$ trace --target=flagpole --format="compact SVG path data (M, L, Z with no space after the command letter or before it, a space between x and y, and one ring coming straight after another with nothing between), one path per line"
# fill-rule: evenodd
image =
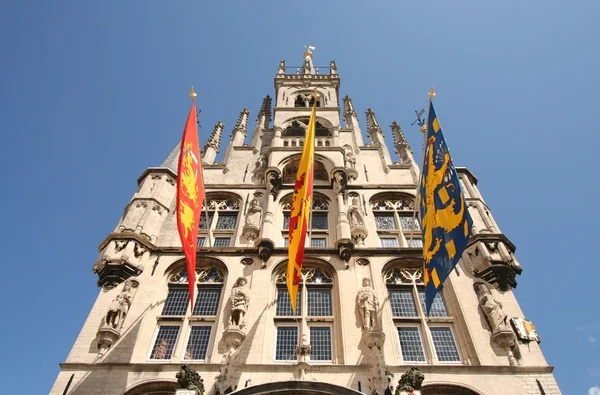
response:
M429 98L429 104L426 121L425 125L421 126L420 130L424 136L424 140L422 150L422 156L421 165L419 169L419 175L417 183L416 194L413 213L411 228L411 233L409 243L409 247L412 247L412 243L415 226L415 222L417 211L420 213L420 206L419 202L420 196L420 185L425 159L425 151L427 143L427 123L429 118L429 114L433 97L435 97L434 86L433 86L428 94ZM425 262L423 259L423 270L425 270Z
M212 248L210 226L208 209L208 205L206 199L206 195L205 188L203 188L203 198L205 210L206 221L208 233L208 242L209 248ZM193 103L195 103L195 99L197 95L194 91L194 89L192 85L191 87L191 91L189 95L191 98ZM202 167L201 165L201 173L203 184L204 182L203 165ZM196 119L197 123L198 121L197 116L197 112L195 115Z

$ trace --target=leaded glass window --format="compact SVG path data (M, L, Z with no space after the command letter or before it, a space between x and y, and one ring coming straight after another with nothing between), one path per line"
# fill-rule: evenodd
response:
M189 303L189 293L188 289L184 288L170 288L161 314L164 315L186 315L187 307Z
M460 359L452 333L451 329L448 327L432 327L430 329L433 341L437 356L439 361L446 362L455 362L460 361Z
M400 346L403 360L407 362L424 362L425 358L421 339L420 332L418 327L397 327L400 342Z
M235 229L236 224L237 220L237 212L235 213L220 213L217 221L216 228L216 229L220 229L231 230Z
M206 237L198 237L197 242L197 247L205 247L206 243Z
M448 317L448 313L446 307L441 291L438 291L435 296L432 305L430 309L429 316L432 317ZM425 297L425 290L418 290L421 306L424 312L426 312Z
M307 288L308 296L308 316L332 316L331 288Z
M394 317L416 317L418 316L413 296L412 289L408 289L404 290L389 290L390 303L392 308L392 313Z
M381 238L381 246L384 248L398 248L399 246L398 239L394 237L395 238Z
M296 359L295 351L298 343L298 328L295 326L277 326L277 334L275 355L275 359L281 361L292 360Z
M236 198L208 198L202 208L199 231L204 239L202 246L199 237L198 246L203 247L208 244L206 238L212 236L210 229L219 230L219 237L215 237L212 246L217 247L230 247L232 238L230 237L224 237L223 232L227 235L232 235L236 227L240 206L240 200ZM207 219L207 211L209 219Z
M215 240L214 247L229 247L231 242L231 238L229 237L216 237Z
M204 230L208 229L207 222L207 220L205 212L202 212L201 215L200 220L199 229ZM212 219L213 221L214 214L210 213L212 214L209 214L208 224L212 224Z
M376 213L375 216L376 225L378 230L393 230L397 229L393 213Z
M416 248L422 248L423 246L423 244L422 239L418 238L408 238L407 240L409 247Z
M310 342L312 349L310 356L310 360L315 361L328 361L332 360L332 353L331 330L329 326L312 326L309 328L310 332Z
M453 318L450 316L441 291L437 293L433 301L429 314L426 314L425 293L422 269L417 269L394 267L384 272L384 280L387 286L393 318L398 331L404 361L425 361L427 355L429 360L437 358L439 362L460 362L458 347L452 333ZM421 335L430 331L433 342L423 343Z
M189 360L204 360L206 357L212 326L191 326L190 334L184 357L184 359Z
M416 230L420 230L420 226L419 222L417 218L414 219L414 230L413 227L413 218L408 216L399 216L401 226L402 230L409 230L407 231Z
M283 224L283 229L289 229L290 215L289 213L284 213Z
M171 325L164 325L159 327L159 330L151 354L151 359L170 359L172 355L179 334L180 328L179 326Z
M216 316L220 297L221 289L219 288L210 288L200 286L202 287L198 287L198 293L195 298L194 308L192 314L196 316Z
M311 247L316 248L323 248L327 247L327 239L325 238L317 238L313 237L312 239L311 237Z
M296 302L297 309L295 315L293 311L290 298L289 291L285 288L281 287L277 289L277 297L276 316L299 316L301 311L302 305L302 290L300 289L298 290Z
M312 229L315 230L327 230L328 228L328 215L326 214L313 214L311 219L312 223Z

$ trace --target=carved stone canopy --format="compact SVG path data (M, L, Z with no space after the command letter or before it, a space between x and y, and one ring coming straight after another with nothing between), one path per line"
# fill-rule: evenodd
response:
M94 273L98 274L98 286L111 289L123 282L131 277L140 275L143 270L143 266L132 262L126 257L123 257L117 261L112 261L108 256L102 256L92 269Z

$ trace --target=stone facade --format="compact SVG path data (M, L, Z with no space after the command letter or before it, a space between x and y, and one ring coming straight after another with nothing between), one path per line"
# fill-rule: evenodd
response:
M328 73L317 72L307 51L303 68L288 73L283 60L276 75L274 103L267 96L252 128L248 129L249 112L244 109L232 132L221 163L214 162L226 127L219 121L204 148L203 167L211 230L201 228L198 252L198 299L204 305L191 312L187 302L185 264L176 227L175 208L177 146L160 167L148 168L138 180L138 188L116 228L100 245L100 255L92 270L99 274L100 293L50 393L61 394L73 374L69 394L115 394L173 393L182 362L188 364L201 375L207 394L231 391L247 394L269 393L278 388L310 394L329 393L393 393L401 376L413 365L425 375L421 394L561 394L537 342L518 338L509 319L525 318L512 290L522 269L514 255L515 247L501 232L477 187L477 180L468 169L459 169L460 180L474 224L473 237L456 270L448 277L431 318L425 318L419 297L422 284L420 268L422 264L418 223L411 222L419 170L398 123L390 125L399 162L393 163L374 111L366 111L369 143L365 143L351 99L338 97L340 81L334 61ZM282 275L287 263L286 215L314 90L319 92L312 238L305 251L306 282L300 305L306 319L291 317L287 310ZM231 315L234 305L244 309L243 324ZM122 318L119 323L106 319L110 311ZM368 309L370 323L363 325L364 309ZM243 284L244 291L231 293L236 284Z

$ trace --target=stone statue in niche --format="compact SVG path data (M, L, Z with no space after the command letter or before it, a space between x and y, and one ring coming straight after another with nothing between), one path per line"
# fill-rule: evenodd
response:
M478 299L479 304L490 326L493 334L499 331L510 330L508 326L507 316L503 311L501 302L497 301L494 297L490 288L489 285L483 282L477 282L474 286Z
M348 168L355 169L356 167L356 159L352 153L351 151L347 151L345 155L345 160L347 169Z
M348 214L350 222L351 227L360 226L365 226L364 217L364 213L361 206L359 196L355 195L351 197L351 202L350 206L348 210Z
M363 278L362 283L363 287L359 289L357 296L356 304L360 312L362 323L362 327L364 331L369 331L374 329L378 329L377 318L377 313L379 302L374 290L371 285L371 281L367 278Z
M266 155L265 153L261 153L258 157L255 166L256 164L256 169L261 169L266 168L267 163L266 160Z
M105 319L105 325L117 330L120 330L123 326L124 321L132 302L132 282L128 280L124 282L123 290L115 298L111 303Z
M231 292L231 310L229 323L244 329L246 322L246 315L250 297L250 290L247 286L247 280L243 277L239 277L234 286Z
M334 173L333 178L333 189L335 194L343 193L345 189L346 185L346 181L345 177L343 173L338 171Z
M254 198L251 202L248 210L246 214L246 225L244 226L249 226L259 228L261 223L262 216L263 210L259 204L258 199Z

